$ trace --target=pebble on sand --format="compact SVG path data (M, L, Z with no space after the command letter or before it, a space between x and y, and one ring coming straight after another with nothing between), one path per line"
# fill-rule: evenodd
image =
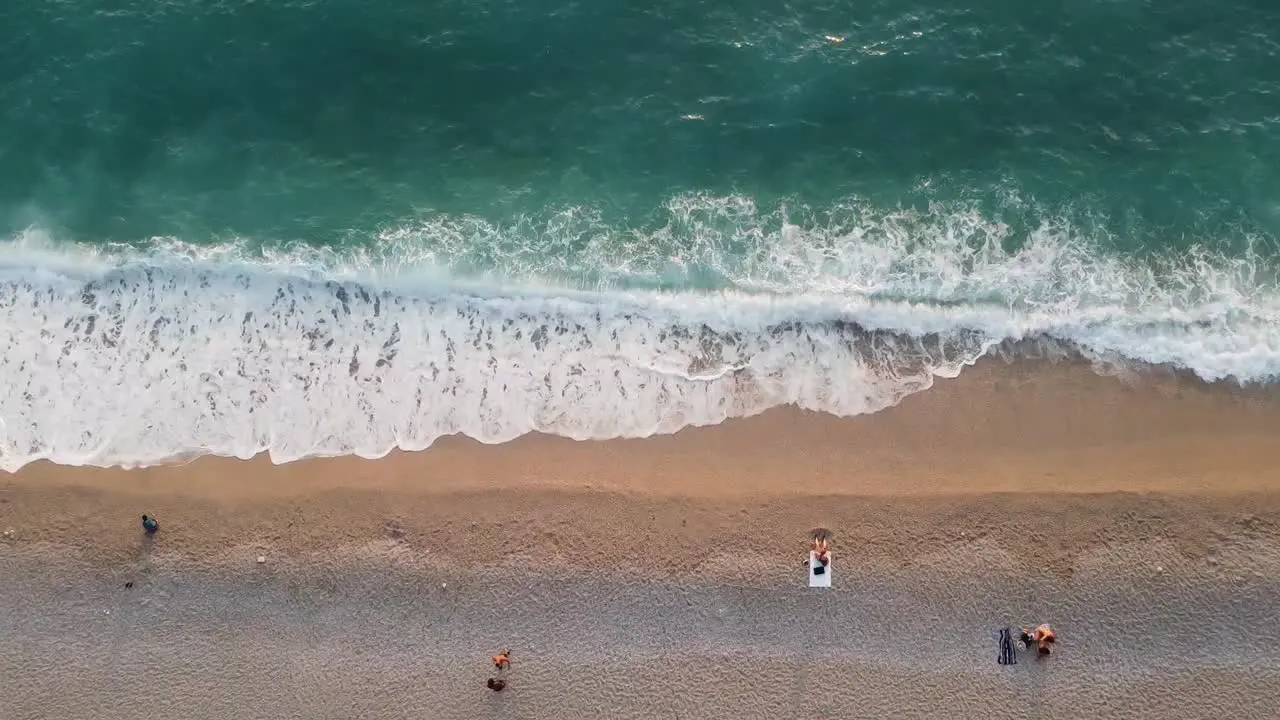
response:
M266 557L262 555L258 555L255 561L259 564L264 564L266 561Z

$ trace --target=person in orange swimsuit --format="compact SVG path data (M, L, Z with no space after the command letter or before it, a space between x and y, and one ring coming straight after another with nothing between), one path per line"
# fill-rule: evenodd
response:
M506 670L510 664L510 649L505 649L492 657L492 661L495 667L499 670Z
M1020 639L1029 648L1034 644L1037 650L1037 659L1049 656L1051 652L1051 646L1056 642L1056 635L1048 624L1042 624L1031 631L1023 628Z

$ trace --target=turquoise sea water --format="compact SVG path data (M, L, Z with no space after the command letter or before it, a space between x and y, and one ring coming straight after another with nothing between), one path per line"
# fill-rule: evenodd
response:
M877 411L1011 342L1066 349L1108 361L1170 363L1213 381L1274 382L1280 371L1280 5L1262 0L1025 2L733 2L254 1L84 2L11 3L0 10L0 260L0 469L44 457L72 464L141 464L188 452L295 457L425 447L442 434L461 433L496 443L535 430L591 439L668 432L790 403L843 415Z

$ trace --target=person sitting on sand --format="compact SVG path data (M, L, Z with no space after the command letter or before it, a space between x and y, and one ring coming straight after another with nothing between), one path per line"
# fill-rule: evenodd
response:
M824 537L816 537L813 541L812 550L815 558L822 567L828 566L830 561L830 555L828 547L828 540Z
M503 679L490 677L487 682L487 686L491 691L500 692L505 688L506 683Z
M158 531L159 525L155 518L145 514L142 517L142 525L145 532L149 535L153 535Z
M495 667L499 670L506 670L510 664L510 649L505 649L492 657L492 661Z
M1029 648L1034 644L1037 649L1037 659L1050 655L1051 651L1051 646L1056 640L1056 635L1048 624L1042 624L1033 631L1030 631L1024 628L1019 639Z

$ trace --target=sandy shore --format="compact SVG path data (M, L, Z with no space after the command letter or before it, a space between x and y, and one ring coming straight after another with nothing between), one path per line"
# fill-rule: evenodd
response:
M287 464L202 458L186 464L132 471L34 465L0 480L0 604L15 611L0 615L0 707L17 708L8 717L137 718L136 701L172 716L191 718L436 717L1023 717L1031 695L1045 717L1218 717L1229 711L1280 717L1280 635L1266 620L1280 607L1280 394L1213 386L1167 373L1126 380L1100 377L1083 365L991 362L877 415L839 420L789 409L660 438L590 443L535 436L496 447L452 439L424 452L368 461L344 457ZM1056 623L1064 641L1051 662L996 666L994 633L1000 626L1046 620ZM810 528L829 527L836 540L836 587L829 592L804 589L800 559ZM517 650L511 688L500 695L484 690L486 654L508 643ZM142 511L157 514L163 527L154 545L142 542L136 520Z

